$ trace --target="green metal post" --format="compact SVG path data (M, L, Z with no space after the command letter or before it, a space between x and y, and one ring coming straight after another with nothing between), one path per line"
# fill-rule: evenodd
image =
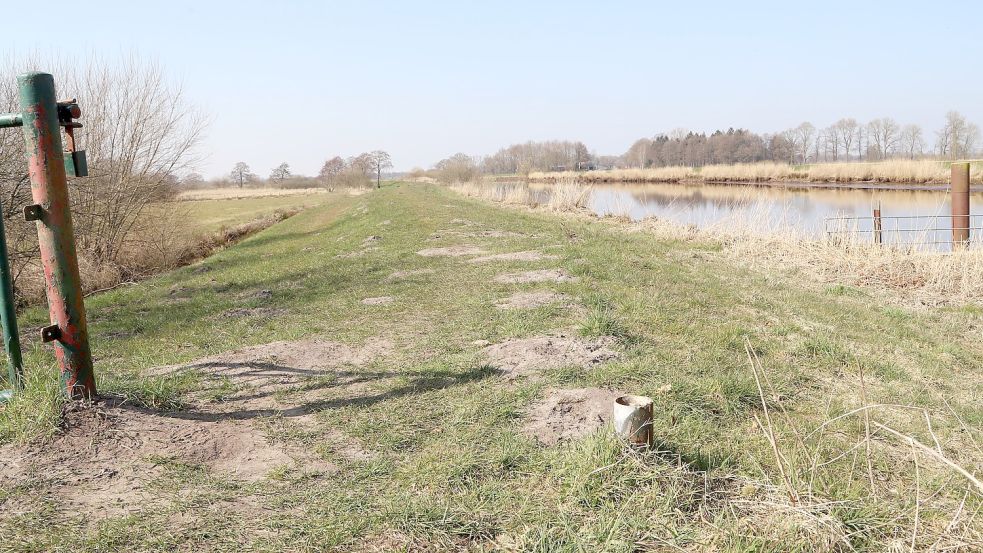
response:
M23 367L16 316L16 308L8 255L8 250L2 216L0 216L0 323L2 323L3 340L8 359L8 371L11 393L23 387Z
M45 276L51 326L42 331L43 340L55 342L55 351L61 370L61 378L67 394L74 398L92 398L96 396L96 390L74 239L58 111L53 78L51 74L34 72L18 76L22 125L27 151L27 157L38 230L40 254Z

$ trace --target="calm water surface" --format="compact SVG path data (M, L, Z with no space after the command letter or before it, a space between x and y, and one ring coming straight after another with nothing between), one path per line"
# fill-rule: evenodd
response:
M836 236L848 231L856 240L873 240L872 210L881 205L884 242L934 246L947 244L951 237L950 201L947 191L862 190L852 189L793 188L771 186L651 184L647 185L595 185L590 203L591 209L599 215L627 215L636 220L648 217L662 218L699 227L751 227L763 230L788 230L808 236ZM983 227L983 193L972 193L971 198L971 227ZM973 229L974 242L979 242L983 231ZM548 195L549 184L540 188Z

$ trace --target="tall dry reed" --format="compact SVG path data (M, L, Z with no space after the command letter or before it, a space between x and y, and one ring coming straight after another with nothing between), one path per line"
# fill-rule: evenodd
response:
M720 182L759 183L782 182L838 183L947 184L950 177L950 163L945 161L896 159L878 162L863 163L859 162L821 163L805 165L794 165L772 162L725 165L710 165L698 169L686 167L666 167L639 169L622 169L581 172L534 172L529 174L529 180L540 182L573 181L583 183L625 182L630 183ZM974 160L971 164L971 180L975 183L983 183L983 162Z

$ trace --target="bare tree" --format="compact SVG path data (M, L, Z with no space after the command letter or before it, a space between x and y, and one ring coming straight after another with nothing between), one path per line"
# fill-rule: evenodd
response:
M469 182L478 178L479 174L478 165L474 158L463 153L458 153L450 157L442 160L435 164L434 169L439 179L444 182L451 184L459 182Z
M834 123L833 128L838 137L838 141L843 150L845 158L849 159L852 145L856 138L858 125L856 120L852 118L843 118Z
M914 124L904 125L900 132L899 139L899 143L905 155L910 159L914 159L922 154L925 146L922 134L922 130L920 126Z
M60 91L77 96L82 107L84 127L83 135L89 163L89 177L73 180L73 216L82 232L77 236L80 248L100 262L115 263L131 232L142 226L154 226L153 215L159 202L169 198L174 190L178 175L198 161L196 150L206 123L205 117L185 100L181 87L168 81L159 65L131 59L118 64L92 63L79 72L68 70L60 81Z
M804 165L807 161L809 152L813 144L816 131L815 127L810 122L804 122L794 129L792 133L795 137L795 141L801 153L801 161Z
M824 159L829 160L836 161L838 157L840 145L840 136L834 125L820 130L817 141L817 153L822 150Z
M324 186L328 186L346 169L346 165L343 159L339 156L335 156L324 163L319 173L319 178Z
M956 159L970 156L975 150L981 134L976 124L968 122L963 115L955 111L949 111L946 115L945 123L937 134L937 151L940 156L949 159Z
M255 177L246 163L240 161L235 164L230 174L231 180L241 188L243 187L245 183L251 182Z
M271 171L269 178L269 180L275 184L279 183L289 178L290 178L291 174L288 163L283 162Z
M369 153L369 164L371 171L375 173L377 188L381 188L381 172L392 167L390 155L386 151L377 150Z
M899 127L896 121L891 118L880 118L870 121L867 125L870 147L868 148L869 152L875 152L878 159L888 159L895 149L897 144Z

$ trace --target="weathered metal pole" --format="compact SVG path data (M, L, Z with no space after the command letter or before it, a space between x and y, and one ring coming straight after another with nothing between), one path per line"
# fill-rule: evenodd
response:
M875 244L879 245L883 243L882 222L880 203L878 203L878 207L874 208L873 213L873 220L874 240Z
M952 232L953 248L967 245L970 237L970 163L953 163L951 167L951 182Z
M8 256L8 250L2 216L0 216L0 323L2 327L4 346L7 355L9 380L12 392L21 388L23 383L23 365L16 316L16 307L12 284L12 280Z
M53 77L49 74L34 72L18 76L20 103L34 205L25 210L37 223L41 259L46 281L46 292L52 325L42 330L42 339L55 342L55 353L61 369L61 379L67 394L74 398L94 398L96 392L70 208L65 165Z

